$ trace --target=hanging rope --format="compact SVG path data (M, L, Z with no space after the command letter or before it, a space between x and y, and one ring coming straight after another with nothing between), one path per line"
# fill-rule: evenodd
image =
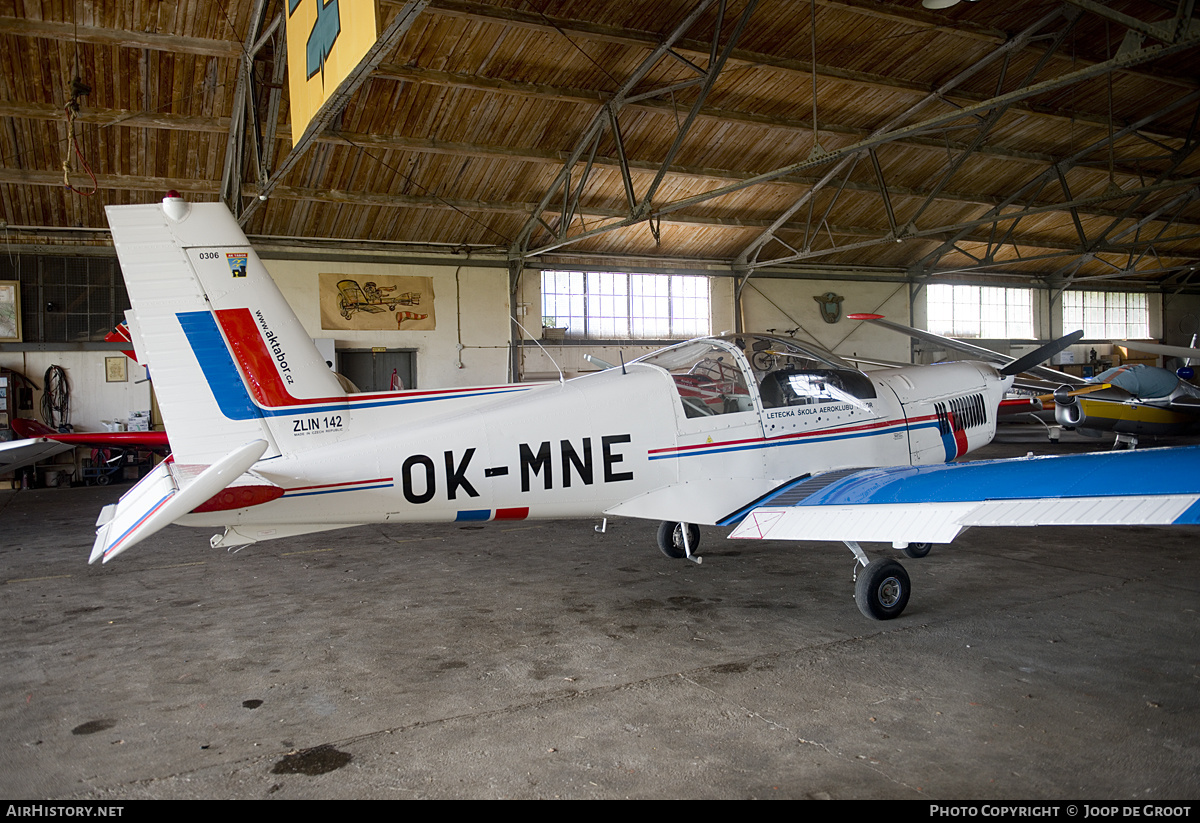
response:
M71 101L65 105L65 112L67 117L68 133L67 148L62 163L64 178L64 186L71 191L84 196L93 196L98 188L97 180L79 147L75 133L75 122L80 108L79 99L90 93L91 89L77 76L72 81L70 88L71 96ZM71 184L69 175L72 151L78 159L81 166L91 179L92 187L90 191L80 189Z
M65 369L58 365L51 365L45 373L44 380L45 389L43 393L41 402L43 419L48 426L56 431L69 426L70 408L70 389Z

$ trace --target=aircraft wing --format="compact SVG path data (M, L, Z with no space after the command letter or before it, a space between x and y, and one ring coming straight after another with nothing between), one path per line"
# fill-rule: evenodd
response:
M891 321L879 315L869 314L847 314L848 319L862 320L950 350L955 350L993 365L1002 366L1011 362L1013 357L959 340ZM1041 365L1028 367L1027 373L1059 385L1079 385L1085 383L1081 378Z
M16 433L25 437L58 442L68 447L81 446L96 448L129 447L164 448L170 447L166 432L150 431L93 432L60 433L33 419L17 418L11 421L12 428Z
M684 481L641 494L606 510L605 515L625 516L646 519L693 523L699 525L729 525L735 512L735 507L768 495L777 488L777 484L761 479L708 478Z
M70 450L73 446L69 444L61 443L43 438L31 438L13 441L0 442L0 473L7 473L33 464L62 452Z
M1155 342L1147 341L1112 340L1113 345L1126 349L1169 357L1174 357L1188 359L1200 359L1200 349L1194 348L1159 344Z
M969 526L1096 525L1176 525L1200 523L1200 446L967 462L927 466L835 471L797 479L755 503L729 537L733 538L852 541L908 543L932 542L947 543Z

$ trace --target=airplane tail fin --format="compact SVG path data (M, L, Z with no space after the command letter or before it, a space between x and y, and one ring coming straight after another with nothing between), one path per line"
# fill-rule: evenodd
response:
M280 441L289 452L307 447L304 439L276 436L297 405L344 404L346 395L227 208L219 203L190 204L171 193L159 204L108 207L106 211L136 322L130 328L139 359L148 367L176 462L210 466L251 441L267 441L262 459L281 455Z

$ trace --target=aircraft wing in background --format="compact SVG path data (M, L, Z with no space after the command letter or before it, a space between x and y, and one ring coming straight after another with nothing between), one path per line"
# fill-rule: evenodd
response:
M154 431L91 432L79 432L63 433L55 431L39 421L22 418L17 418L12 421L12 429L22 437L49 440L64 444L64 449L75 446L83 446L95 448L121 448L136 447L164 449L170 447L166 432Z
M849 314L847 319L869 322L925 342L932 343L946 349L960 352L980 361L999 366L1003 366L1013 361L1011 356L955 339L924 330L897 323L877 314ZM1084 379L1041 365L1033 365L1021 371L1058 385L1081 385L1085 383Z
M0 474L5 474L33 464L73 448L71 445L41 438L32 438L13 441L0 442Z

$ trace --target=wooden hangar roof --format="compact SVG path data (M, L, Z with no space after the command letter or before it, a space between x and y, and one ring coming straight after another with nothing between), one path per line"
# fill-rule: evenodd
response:
M198 0L0 0L0 110L0 207L10 245L105 244L104 205L156 201L170 188L195 201L225 199L254 239L275 244L338 241L344 249L399 244L498 251L536 265L581 258L609 267L704 263L739 272L848 269L912 277L1036 278L1058 286L1153 285L1188 288L1200 263L1200 28L1187 1L987 0L928 11L915 0L659 0L653 4L596 0L428 0L379 3L381 39L356 80L345 83L294 148L284 58L284 0L220 4Z

